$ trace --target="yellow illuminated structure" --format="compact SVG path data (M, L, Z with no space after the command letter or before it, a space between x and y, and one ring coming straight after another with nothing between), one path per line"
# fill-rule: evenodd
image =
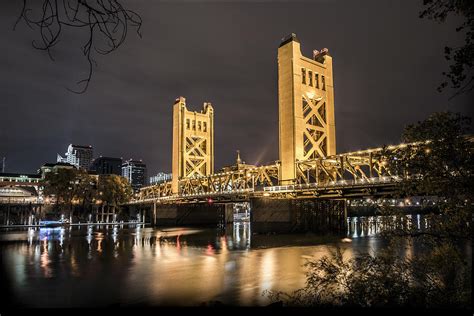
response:
M279 100L279 150L280 164L279 180L280 184L293 184L297 176L295 163L299 161L325 157L336 154L333 80L332 59L329 55L327 49L313 51L313 59L301 55L300 43L295 34L292 34L283 39L278 50L278 78Z
M177 98L173 107L173 138L172 161L172 194L179 194L179 180L196 176L207 176L214 173L214 115L211 103L204 103L203 107L203 111L199 112L188 111L186 107L186 101L184 97Z

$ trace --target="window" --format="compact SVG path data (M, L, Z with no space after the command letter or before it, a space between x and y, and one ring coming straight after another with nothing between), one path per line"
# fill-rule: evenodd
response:
M188 118L186 121L186 129L190 130L188 129L190 129L190 121Z
M319 89L319 74L317 73L315 73L315 88Z
M313 75L312 71L308 71L309 85L309 86L313 86L313 79L312 75Z
M207 123L205 122L203 122L203 131L206 132L207 132Z
M302 73L302 84L306 84L306 70L303 68L301 69Z
M196 130L196 122L194 119L192 122L192 129L195 130Z
M201 121L198 121L198 131L201 131Z
M326 90L325 87L325 76L323 75L321 76L322 86L322 90Z

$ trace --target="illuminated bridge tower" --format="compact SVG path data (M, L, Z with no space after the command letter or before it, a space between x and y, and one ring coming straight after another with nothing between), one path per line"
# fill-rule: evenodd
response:
M300 43L295 34L291 34L283 39L278 50L279 124L279 154L281 165L279 176L280 184L292 184L296 176L296 161L328 156L336 153L333 80L332 59L329 55L327 49L313 51L313 59L302 56L300 48Z
M179 180L184 178L191 177L195 175L200 176L211 175L214 171L214 117L212 103L204 103L203 109L200 113L187 110L184 96L177 98L173 107L173 138L172 161L172 190L173 194L179 194Z

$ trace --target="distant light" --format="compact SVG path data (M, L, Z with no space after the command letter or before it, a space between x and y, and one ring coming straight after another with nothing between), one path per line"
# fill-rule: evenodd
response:
M266 197L270 196L270 193L266 192L262 195Z

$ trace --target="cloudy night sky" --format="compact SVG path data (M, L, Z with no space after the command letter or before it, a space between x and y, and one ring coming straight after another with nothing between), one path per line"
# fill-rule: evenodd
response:
M297 34L304 55L311 57L312 50L327 47L333 58L336 118L337 151L341 152L398 143L404 125L426 118L431 112L448 110L472 116L473 93L448 100L454 91L437 92L436 88L443 79L441 73L449 68L443 54L445 45L457 46L463 42L463 36L454 32L460 21L450 18L443 24L418 17L423 1L344 1L340 0L300 1L196 1L122 0L123 4L140 14L143 20L141 40L131 29L123 46L108 56L95 56L98 64L87 92L80 95L72 93L66 89L78 89L76 83L87 75L88 65L80 50L87 39L81 32L65 32L61 41L53 50L55 61L51 61L45 52L32 48L32 41L39 38L39 33L20 23L14 32L13 26L21 9L22 0L2 0L0 4L0 33L3 39L0 54L0 157L6 156L6 172L34 173L43 163L56 161L56 154L65 152L69 143L94 146L94 155L141 159L148 165L148 175L171 171L172 105L178 96L186 97L188 109L201 110L203 101L211 102L215 110L215 170L235 162L235 150L240 149L242 157L247 163L263 164L278 159L278 130L277 49L283 36L293 32Z

